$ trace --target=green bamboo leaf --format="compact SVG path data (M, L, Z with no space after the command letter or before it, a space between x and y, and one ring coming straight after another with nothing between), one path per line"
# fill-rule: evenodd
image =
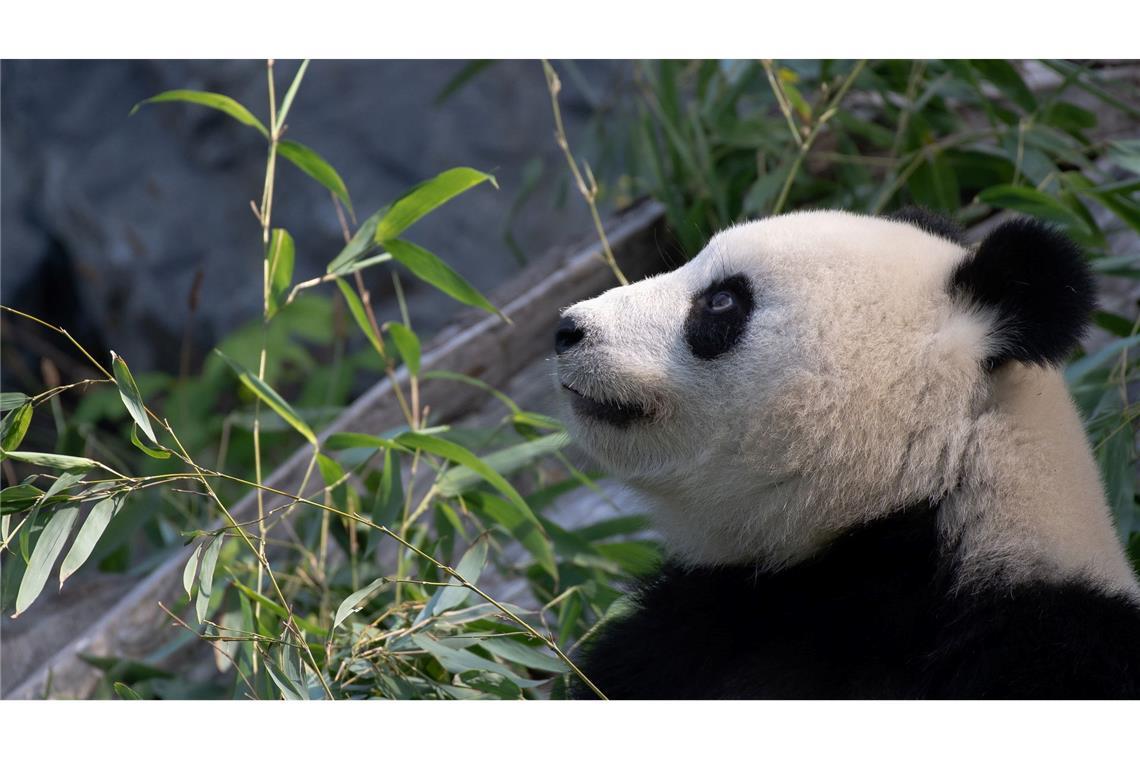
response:
M113 687L114 691L121 699L128 700L141 700L142 698L138 693L122 682L114 682Z
M157 440L151 425L140 393L127 365L121 356L111 351L115 381L124 405L137 425L141 428L151 442L157 444Z
M309 59L302 60L302 62L291 84L286 93L279 110L275 126L278 131L284 125L288 113L291 107L297 91L309 65Z
M385 242L386 249L394 258L410 270L412 274L461 302L502 316L499 310L461 276L435 255L417 245L401 239L392 239Z
M377 243L384 244L400 235L423 216L457 196L478 185L488 181L497 188L494 176L466 167L459 167L447 170L433 178L420 183L392 204L376 227L374 238Z
M208 611L209 602L212 592L215 569L217 560L224 541L224 536L217 536L203 552L198 573L198 592L196 600L196 612L199 623L204 621Z
M360 226L339 254L328 265L327 272L342 275L353 271L352 267L359 263L358 259L370 251L375 250L378 246L374 238L380 220L388 213L390 206L385 206L366 219Z
M419 449L437 455L470 469L506 496L510 502L518 508L528 520L539 523L527 504L508 481L469 450L450 441L432 436L414 432L405 432L396 437L395 441L410 448Z
M59 583L61 588L66 579L79 569L90 556L96 544L114 515L119 511L122 497L104 499L94 506L78 532L70 549L62 562L59 574Z
M540 525L533 521L514 504L493 494L482 492L474 492L465 497L468 505L477 510L488 520L502 526L529 552L539 566L557 581L559 573L553 545L550 539L543 531Z
M283 305L291 286L294 268L295 252L294 242L291 236L285 229L273 229L267 251L269 291L266 307L268 318L272 318Z
M199 563L202 551L202 543L198 543L187 562L184 568L183 575L183 585L188 598L192 598L192 593L198 570Z
M368 339L374 348L381 357L386 356L380 337L376 333L361 301L354 290L343 280L338 278L336 282L349 308L352 315L358 326Z
M544 653L539 648L529 646L513 638L501 637L480 639L479 646L496 656L530 669L552 673L561 673L566 672L570 669L562 660Z
M376 579L364 587L350 595L343 601L336 611L332 628L335 630L349 615L356 612L363 607L367 599L374 595L379 589L387 583L387 579L382 577Z
M332 192L345 206L352 215L353 211L347 188L339 175L327 161L312 149L298 142L289 140L283 140L278 143L278 153Z
M1121 167L1136 174L1140 174L1140 139L1112 140L1108 153L1108 157Z
M1061 224L1085 234L1093 234L1080 216L1057 199L1032 188L1007 184L990 187L979 193L978 199L985 203L1004 208L1008 208Z
M416 645L433 656L446 671L453 673L464 673L468 671L475 671L496 673L508 679L523 688L529 688L543 683L544 681L522 678L502 664L487 659L465 649L454 649L424 634L414 634L410 637Z
M390 439L359 433L345 432L331 435L325 442L325 447L330 450L341 450L353 448L365 448L392 449L402 451L408 451L405 447Z
M410 328L399 322L389 322L384 325L390 334L403 361L412 376L418 376L420 370L421 346L418 337Z
M140 102L133 106L129 115L134 115L144 104L167 102L188 102L212 108L223 112L245 125L250 126L258 130L264 137L269 138L269 133L265 126L250 112L242 105L228 96L210 92L177 89L164 92Z
M34 409L31 403L25 403L17 409L6 415L0 425L0 450L8 452L18 448L26 433L33 415Z
M514 445L484 456L481 461L496 472L505 475L509 475L543 457L558 451L568 445L569 439L565 433L560 432L537 438ZM443 496L454 497L468 490L481 479L480 475L466 466L459 466L451 469L436 481L436 487Z
M469 583L476 584L486 563L488 549L486 540L479 540L466 551L455 571ZM437 591L434 600L434 605L429 603L428 607L433 608L429 614L437 615L456 607L465 601L471 592L467 587L460 584L455 578L451 576L448 586Z
M27 395L19 392L5 392L0 394L0 413L10 411L21 406L30 400Z
M315 447L319 445L316 435L289 404L274 390L263 381L242 367L219 350L215 349L216 353L225 361L238 376L242 383L254 393L283 419L287 422Z
M138 426L132 423L131 436L131 442L141 451L151 457L157 459L167 459L171 456L171 452L163 449L158 449L150 448L140 441L137 434Z
M11 617L16 618L30 606L40 594L53 567L66 542L72 526L78 513L78 507L60 508L53 514L41 533L32 552L18 590L15 612Z
M445 370L430 370L423 375L425 380L443 379L463 383L480 389L490 394L506 406L515 414L523 413L520 407L508 396L484 381L480 379L459 373Z
M88 458L39 452L15 451L6 451L6 455L11 459L51 469L68 470L85 470L102 466L96 461Z

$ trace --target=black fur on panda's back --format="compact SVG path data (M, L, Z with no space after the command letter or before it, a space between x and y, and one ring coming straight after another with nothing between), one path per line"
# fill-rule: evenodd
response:
M1140 608L1124 597L1110 595L1080 581L1046 582L954 592L951 554L939 541L936 505L923 503L846 533L815 558L773 573L740 566L687 569L668 563L636 592L634 612L606 624L585 647L582 669L609 698L1140 698ZM580 682L571 690L575 697L592 696Z

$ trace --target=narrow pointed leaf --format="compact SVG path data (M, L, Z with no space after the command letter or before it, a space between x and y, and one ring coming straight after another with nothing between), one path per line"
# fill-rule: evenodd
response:
M388 322L386 326L404 363L412 376L417 376L420 370L421 346L418 337L410 328L399 322Z
M379 355L383 357L385 354L381 340L374 330L363 305L356 293L344 280L337 279L337 284L346 302L355 321Z
M291 107L297 91L309 65L309 59L302 60L302 62L292 82L283 99L278 113L276 125L277 129L284 125L287 115Z
M496 673L509 679L521 687L529 688L540 684L544 681L523 678L504 665L487 659L465 649L454 649L443 644L424 634L413 634L411 638L416 645L430 654L450 673L463 673L469 671L476 671Z
M196 610L198 621L203 622L207 614L212 591L216 562L224 541L224 537L219 536L203 551L198 574L198 593L196 601Z
M327 268L328 273L344 274L349 273L360 258L370 251L375 250L378 246L374 239L377 227L380 221L388 212L390 207L386 206L373 214L362 223L356 232L342 250L329 264Z
M5 392L0 394L0 413L7 412L17 408L29 401L30 399L27 395L19 392Z
M367 600L387 582L386 578L381 577L376 579L361 589L348 596L337 609L332 628L336 629L348 616L362 608Z
M0 449L9 452L17 448L22 441L33 417L34 409L31 403L26 403L5 416L0 427Z
M291 285L294 270L295 252L294 242L290 234L284 229L273 229L267 253L269 273L269 296L266 304L267 316L271 318L283 306Z
M410 448L416 448L440 456L470 469L502 493L530 520L537 524L537 519L526 503L509 482L466 448L447 440L415 432L405 432L396 437L396 441Z
M199 563L202 551L202 545L200 542L195 548L187 562L184 568L182 581L184 588L188 597L192 598L192 593L198 570Z
M121 356L112 351L112 362L115 381L124 405L138 426L152 443L158 443L152 428L140 393L127 365Z
M486 563L488 549L486 540L479 540L465 553L456 569L457 573L469 583L476 584ZM470 589L460 584L453 576L450 580L450 585L437 592L438 600L434 606L433 614L439 614L458 606L471 594Z
M88 458L39 452L15 451L7 451L6 455L12 459L47 468L65 470L87 470L101 465L96 461Z
M97 503L91 510L87 518L77 533L73 544L62 562L59 575L60 588L67 579L85 563L114 515L118 510L122 499L108 498Z
M559 432L517 444L484 456L481 461L495 471L503 475L509 475L539 459L562 449L569 443L569 437L564 433ZM445 496L456 496L469 489L481 479L480 475L465 465L451 469L438 479L436 485L441 494Z
M279 394L256 376L243 368L219 350L215 349L216 353L225 361L238 376L242 383L247 387L314 446L318 445L317 437L312 430Z
M157 459L168 459L171 455L170 451L152 448L142 443L137 434L138 426L133 424L131 432L131 442L141 451L151 457Z
M433 178L420 183L395 202L378 224L375 234L376 242L384 244L400 235L409 227L428 213L471 188L488 181L495 185L494 176L466 167L458 167L445 171Z
M188 102L212 108L223 112L245 125L255 128L268 139L269 135L267 128L250 112L238 102L227 96L216 93L190 90L177 89L164 92L138 103L130 110L130 115L134 115L144 104L167 102Z
M316 152L307 146L295 141L283 140L278 143L278 153L332 192L345 206L352 214L352 206L348 191L343 181L339 175L327 161Z
M552 541L543 531L540 525L528 518L515 504L490 493L474 492L466 497L467 503L481 512L484 517L506 529L531 555L537 564L555 580L559 577L555 553Z
M1087 234L1092 233L1085 221L1075 212L1053 197L1030 187L1007 185L998 185L984 189L978 196L978 200L991 205L1023 212L1046 220L1055 222Z
M375 495L371 513L371 520L374 524L387 527L399 520L404 504L404 494L399 456L390 448L384 453L384 468L381 474L380 483ZM383 535L380 531L370 529L366 543L365 556L369 556L375 549Z
M41 592L56 560L63 549L78 512L78 507L61 508L54 513L41 533L32 552L18 590L14 618L20 615L34 602Z
M442 291L458 301L496 314L500 314L497 308L466 280L435 255L419 246L401 239L393 239L385 242L385 249L415 276Z

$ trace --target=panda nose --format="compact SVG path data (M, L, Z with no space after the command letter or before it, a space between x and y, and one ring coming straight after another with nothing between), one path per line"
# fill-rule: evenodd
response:
M555 335L555 352L560 355L571 349L575 345L580 342L585 335L584 331L579 327L572 317L564 316L558 324Z

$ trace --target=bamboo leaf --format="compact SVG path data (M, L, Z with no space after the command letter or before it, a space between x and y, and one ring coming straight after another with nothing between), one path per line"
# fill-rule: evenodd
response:
M294 242L291 236L285 229L273 229L267 251L269 292L266 304L266 316L271 319L283 305L287 297L292 280L294 268L295 252Z
M1065 370L1065 378L1070 385L1075 383L1090 372L1096 369L1112 359L1122 351L1130 349L1140 344L1140 334L1114 340L1093 354L1085 356L1072 362Z
M401 357L409 372L413 376L417 376L420 370L421 346L418 337L410 328L399 322L389 322L385 325Z
M264 608L283 619L289 617L286 609L269 598L246 586L236 579L231 579L233 586L251 600L257 602ZM322 639L328 639L329 631L301 617L294 615L293 620L302 630Z
M104 499L93 507L78 532L70 549L62 562L59 574L59 583L61 588L65 581L87 561L114 514L118 512L121 502L121 497Z
M505 475L509 475L539 459L562 449L570 442L568 436L561 432L544 436L517 444L484 456L481 461L496 472ZM451 469L436 481L436 486L442 495L450 497L456 496L471 488L483 477L467 466L460 466Z
M15 451L6 451L6 455L12 459L51 469L70 470L87 470L101 465L94 460L88 458L39 452Z
M543 683L544 681L522 678L505 666L463 649L453 649L424 634L413 634L411 638L416 645L433 656L446 671L453 673L464 673L468 671L476 671L496 673L509 679L520 687L529 688Z
M335 630L348 616L362 608L367 599L387 583L387 579L382 577L376 579L364 587L350 595L343 601L336 611L332 628Z
M383 468L372 506L371 519L376 525L387 526L399 519L404 503L402 476L399 457L392 448L385 451ZM376 530L370 530L366 541L365 556L373 553L383 534Z
M275 126L279 131L285 123L287 115L290 110L297 91L309 65L309 59L303 60L296 73L292 82L283 99L279 110Z
M392 449L402 451L408 451L405 447L393 440L371 435L359 433L346 432L330 435L325 444L327 449L336 451L352 448L365 448Z
M18 448L26 433L33 415L34 409L31 403L25 403L17 409L6 415L0 425L0 450L8 452Z
M328 162L315 151L307 146L295 141L283 140L278 143L278 153L332 192L345 206L351 214L353 210L347 188L339 175Z
M114 682L113 687L114 691L121 699L128 700L141 700L142 698L138 693L122 682Z
M391 206L379 221L374 234L375 241L382 245L395 238L428 213L457 196L478 185L488 181L497 188L494 176L466 167L459 167L447 170L436 176L417 185L396 201Z
M349 308L352 315L358 326L368 339L374 348L381 357L386 356L381 339L376 333L361 301L354 290L343 280L338 278L336 282Z
M216 353L225 361L238 376L242 383L254 393L283 419L287 422L315 447L319 444L315 434L290 405L274 390L256 376L243 368L219 350L215 349Z
M41 533L32 552L18 590L14 618L23 613L39 596L54 565L66 542L72 526L78 513L78 507L60 508L53 514Z
M553 545L550 539L543 531L540 525L533 521L514 504L493 494L482 492L474 492L465 497L468 504L479 511L483 517L505 528L531 555L539 566L554 579L558 580L558 569Z
M386 250L415 276L461 302L501 316L500 311L466 280L435 255L419 246L401 239L393 239L385 242Z
M0 394L0 413L10 411L19 407L31 400L27 395L19 392L4 392Z
M157 459L167 459L172 455L169 451L161 449L154 449L147 446L139 440L137 433L138 426L132 423L131 434L131 442L141 451L151 457Z
M328 265L327 272L342 275L354 271L352 268L360 257L377 247L375 240L375 233L380 220L388 213L390 206L386 206L373 214L363 222L343 249Z
M979 200L988 204L1018 211L1061 224L1088 235L1092 232L1082 218L1056 198L1029 187L1010 185L997 185L983 190L978 196Z
M468 582L476 585L486 563L488 548L486 540L479 540L466 552L456 568L456 572ZM434 605L429 602L428 607L432 609L429 615L433 614L437 615L458 606L466 600L470 593L469 589L458 582L455 578L451 576L448 586L437 591L433 599Z
M202 543L198 543L187 562L184 568L182 581L184 588L188 597L192 599L192 593L198 570L199 563L202 551Z
M112 359L115 381L124 405L135 422L151 442L157 444L157 440L151 425L140 393L132 375L127 365L121 356L112 351Z
M198 592L196 600L196 611L199 624L205 620L208 610L213 584L215 569L218 557L224 541L224 536L217 536L202 553L198 574Z
M526 503L509 482L466 448L447 440L416 432L405 432L396 437L395 441L410 448L419 449L437 455L468 468L497 489L529 519L537 523L537 519Z
M256 129L268 139L269 135L268 130L251 112L238 102L227 96L216 93L181 89L177 89L164 92L140 102L133 106L129 115L133 115L145 104L168 102L187 102L209 107L227 114L241 123Z

